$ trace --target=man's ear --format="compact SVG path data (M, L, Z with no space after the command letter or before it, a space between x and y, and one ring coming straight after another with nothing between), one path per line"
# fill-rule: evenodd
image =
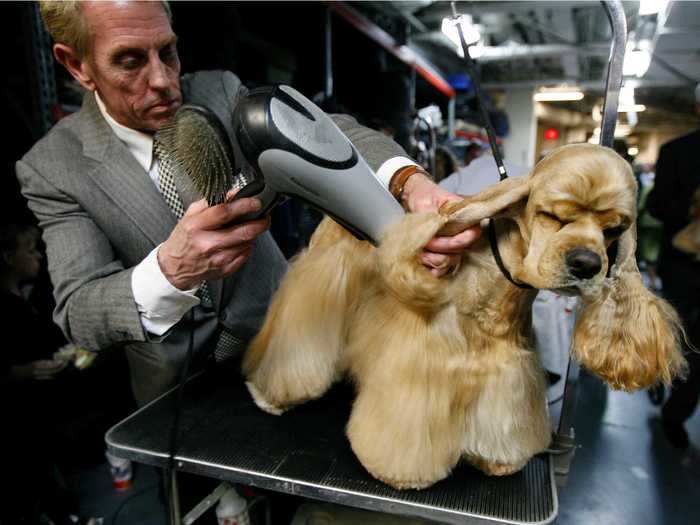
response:
M73 77L87 90L94 91L96 88L92 75L91 70L85 58L79 58L75 51L69 46L57 42L53 47L54 56L59 63L64 66Z

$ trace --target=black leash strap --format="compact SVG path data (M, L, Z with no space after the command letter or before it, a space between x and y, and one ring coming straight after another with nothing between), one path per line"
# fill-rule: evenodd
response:
M534 289L531 285L515 281L503 262L498 246L495 227L495 219L489 219L488 233L489 241L491 250L497 265L502 274L515 286L522 289Z
M451 4L453 15L453 19L457 28L468 72L473 84L477 100L480 113L485 127L492 152L498 168L500 181L508 177L499 148L498 148L496 136L486 108L485 98L482 91L480 83L480 76L475 62L469 52L469 47L465 39L462 26L460 22L460 16L457 12L454 0Z
M475 62L469 52L469 47L465 39L462 26L456 8L456 3L452 0L451 5L453 15L453 19L457 28L464 57L468 72L472 80L480 112L487 134L494 159L497 165L500 181L504 180L508 177L498 145L494 130L487 111L485 100L480 83L480 76ZM495 260L498 267L507 280L517 287L523 289L533 289L533 287L527 284L515 281L503 262L498 246L495 227L495 221L492 217L489 222L488 232L490 247Z

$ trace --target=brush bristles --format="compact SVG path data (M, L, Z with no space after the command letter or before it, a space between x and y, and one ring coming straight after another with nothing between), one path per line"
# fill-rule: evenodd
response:
M158 131L158 139L168 151L175 164L184 176L184 181L193 190L207 200L210 206L224 203L227 191L232 187L234 166L228 150L221 140L228 140L218 132L201 112L183 106L176 114L173 123Z

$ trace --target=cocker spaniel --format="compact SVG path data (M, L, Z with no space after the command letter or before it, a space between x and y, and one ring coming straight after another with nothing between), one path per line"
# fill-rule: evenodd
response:
M271 305L264 326L247 351L242 365L249 390L259 407L274 414L323 395L333 382L347 374L354 380L357 393L346 432L356 457L373 476L397 488L424 488L447 476L461 458L490 475L506 475L520 470L531 457L548 447L550 435L544 375L531 339L531 307L538 288L579 295L583 304L574 329L573 357L616 389L633 390L662 381L668 384L686 365L679 349L680 324L674 309L644 288L635 261L636 183L629 165L613 151L593 144L563 146L543 159L527 177L502 181L477 195L447 205L440 213L409 214L389 228L378 248L357 240L330 219L325 219L312 238L309 248L294 261ZM450 233L478 223L488 217L494 223L494 243L511 282L497 266L487 234L463 254L460 267L447 277L437 278L418 262L418 253L436 233Z

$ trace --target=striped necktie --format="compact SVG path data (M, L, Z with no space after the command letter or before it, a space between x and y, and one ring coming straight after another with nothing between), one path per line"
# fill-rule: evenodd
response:
M174 181L174 173L177 168L168 153L160 142L154 138L153 151L158 160L159 188L166 202L178 220L184 215L184 208ZM215 361L223 361L238 354L243 345L241 341L225 329L221 327L214 353ZM214 307L208 284L204 280L197 293L204 307L210 308Z
M174 175L176 168L170 156L159 141L154 138L153 149L158 161L159 188L166 202L177 219L181 219L184 214L184 208L176 186L174 180ZM213 303L206 280L201 285L197 293L201 300L203 305L207 307L212 307Z

